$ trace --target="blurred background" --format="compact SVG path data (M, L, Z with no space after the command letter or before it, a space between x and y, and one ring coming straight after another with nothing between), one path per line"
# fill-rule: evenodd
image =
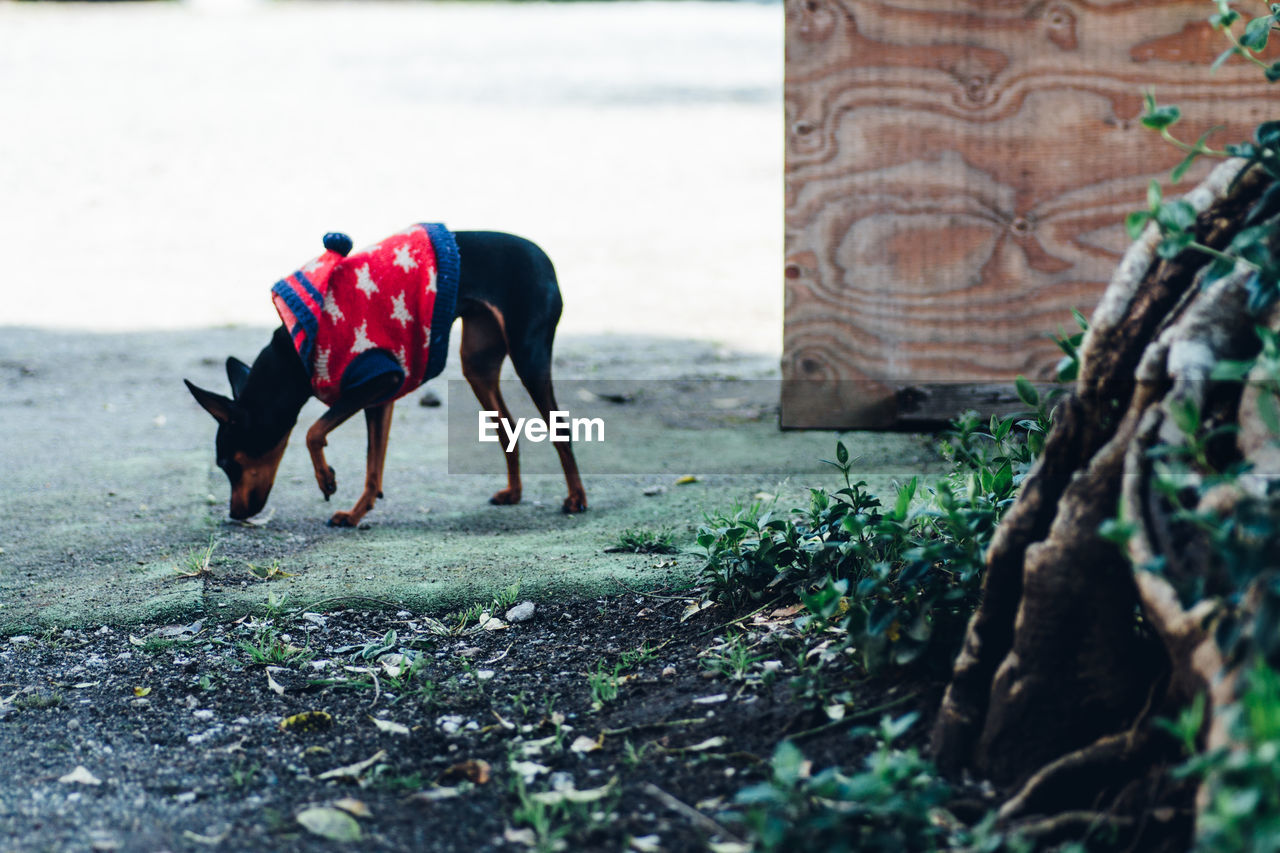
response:
M346 230L361 247L417 221L442 221L453 228L519 232L541 244L557 264L566 305L561 334L630 333L706 339L737 349L773 354L781 351L783 9L778 2L489 2L485 0L160 0L119 3L0 2L0 229L7 257L0 279L0 324L106 331L276 324L268 287L318 253L324 231Z

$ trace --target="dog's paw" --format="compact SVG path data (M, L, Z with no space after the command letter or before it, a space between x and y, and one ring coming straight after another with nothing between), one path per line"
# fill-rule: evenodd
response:
M323 473L317 469L316 476L318 486L326 501L337 491L336 480L336 474L332 466L326 466L326 470Z
M577 494L571 493L565 500L562 505L562 511L566 514L574 514L586 511L587 505L585 494Z
M518 503L521 499L521 490L507 488L496 493L490 498L489 502L494 505L512 505Z

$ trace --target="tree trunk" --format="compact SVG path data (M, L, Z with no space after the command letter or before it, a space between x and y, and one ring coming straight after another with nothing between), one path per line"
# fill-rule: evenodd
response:
M1226 589L1203 534L1177 521L1156 480L1159 467L1149 451L1155 446L1184 446L1190 439L1176 425L1175 413L1191 404L1208 425L1240 424L1239 434L1209 441L1208 450L1221 463L1250 460L1254 473L1221 494L1206 493L1199 508L1229 515L1245 489L1258 490L1280 473L1276 450L1260 421L1256 393L1235 383L1210 382L1209 373L1220 359L1246 359L1256 355L1258 318L1248 312L1248 268L1203 284L1212 258L1192 248L1167 261L1156 256L1161 236L1152 224L1125 255L1092 318L1082 349L1079 379L1055 412L1055 428L988 549L983 601L972 619L933 733L934 754L945 771L970 770L1014 792L1001 811L1005 820L1078 811L1133 817L1167 796L1170 785L1160 768L1178 758L1177 745L1150 725L1155 716L1173 717L1197 694L1206 693L1213 708L1232 700L1232 677L1212 636L1216 599ZM1185 198L1197 210L1196 240L1214 249L1225 249L1271 182L1265 173L1228 160ZM1134 531L1126 553L1098 530L1117 514ZM1185 838L1188 822L1166 808L1165 836ZM1189 608L1176 590L1196 582L1206 598ZM1155 833L1151 820L1115 821L1132 833ZM1208 740L1222 743L1226 733L1212 730ZM1280 311L1261 319L1275 329Z

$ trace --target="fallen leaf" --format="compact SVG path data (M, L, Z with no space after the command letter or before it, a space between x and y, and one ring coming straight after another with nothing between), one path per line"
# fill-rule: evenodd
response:
M315 777L320 780L339 778L359 779L360 775L376 763L386 758L387 754L385 750L380 750L369 758L363 761L329 770Z
M679 478L675 481L675 485L685 485L698 482L698 478L693 475L686 475Z
M333 807L310 807L301 812L295 817L298 823L313 834L338 842L353 842L362 840L362 833L357 821L349 814Z
M184 830L182 837L186 840L199 844L210 846L216 846L222 844L230 833L229 829L217 835L206 835L198 834L189 830Z
M577 753L585 753L601 749L601 745L598 740L585 735L581 735L574 740L570 747L570 750Z
M515 844L520 844L531 847L535 846L537 842L537 837L533 830L528 828L518 829L508 827L504 830L503 837L507 842Z
M631 838L629 844L630 849L643 853L656 853L662 850L660 837L656 833L644 836Z
M487 784L491 777L491 767L487 761L476 759L471 759L454 764L444 771L438 781L443 782L461 780L465 780L477 785Z
M59 783L70 784L79 784L96 786L101 784L101 780L96 777L82 765L78 765L74 770L58 779Z
M293 731L298 733L322 731L332 727L334 721L332 715L325 711L307 711L284 718L279 725L283 731Z
M283 696L285 692L285 688L275 681L269 667L266 672L267 683L270 690L279 695Z
M684 609L680 618L680 623L713 606L714 602L707 600L690 602Z
M694 704L706 705L722 703L728 699L728 695L723 693L703 697L699 697L692 700Z
M347 797L334 801L333 806L346 812L358 818L372 818L372 813L364 802L356 799Z
M436 788L425 789L414 793L405 798L406 802L433 802L441 800L450 799L460 796L460 791L455 787L434 787Z
M151 687L134 686L133 691L135 697L145 697L151 693Z
M846 711L845 705L838 703L824 708L824 712L831 721L838 721L844 718Z
M395 721L372 717L368 718L383 732L402 735L407 735L411 733L410 728Z
M538 775L549 772L550 768L537 762L527 761L513 761L508 764L510 770L520 776L526 784L530 782Z
M558 805L566 802L575 803L583 803L594 802L604 798L611 790L614 783L612 781L605 785L594 789L578 790L571 785L564 789L531 794L529 799L548 805Z
M716 749L723 746L727 743L727 739L721 736L717 736L705 740L697 744L691 746L683 747L682 751L690 752L705 751Z
M739 842L708 842L708 850L712 853L751 853L752 849L751 845Z

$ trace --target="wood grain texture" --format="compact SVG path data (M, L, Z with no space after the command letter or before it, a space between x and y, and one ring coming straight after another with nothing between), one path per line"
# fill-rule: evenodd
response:
M1149 179L1166 180L1182 155L1139 124L1144 89L1154 87L1160 102L1183 107L1178 136L1193 140L1213 124L1226 127L1211 140L1217 146L1247 137L1259 121L1280 116L1280 87L1268 85L1256 68L1235 59L1212 75L1207 67L1227 43L1204 22L1214 8L1204 0L1126 0L1092 3L1069 0L787 0L786 301L782 414L784 427L883 427L913 418L898 405L910 386L951 387L939 403L990 410L990 386L1022 375L1046 381L1060 354L1049 336L1071 323L1071 308L1090 313L1126 244L1123 215L1142 206ZM1211 164L1206 162L1183 179L1189 189Z

